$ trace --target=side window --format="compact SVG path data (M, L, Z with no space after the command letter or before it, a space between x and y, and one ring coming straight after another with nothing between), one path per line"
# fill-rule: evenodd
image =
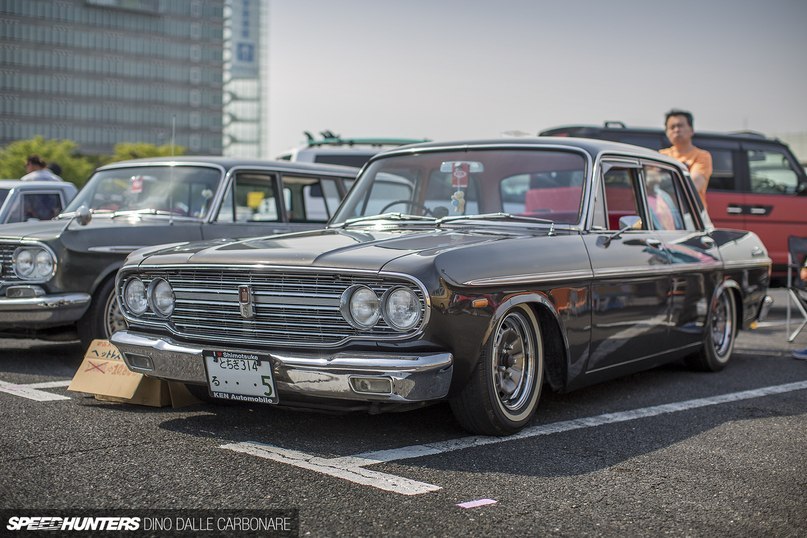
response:
M621 227L619 222L622 217L631 216L641 217L636 195L637 178L636 169L626 168L611 168L602 176L603 200L595 200L594 224L605 222L608 230L619 230ZM602 196L598 193L598 197Z
M709 149L713 162L713 172L709 180L708 189L713 190L736 191L737 189L733 158L733 152L728 149Z
M25 220L33 219L44 220L49 220L58 215L62 208L61 198L58 193L31 193L24 194L23 211Z
M680 186L676 188L676 178L681 179L671 170L647 164L644 168L644 177L647 206L653 228L659 230L696 230L695 222L688 204L681 203L686 199L681 197Z
M217 220L222 223L239 222L246 222L279 221L279 214L274 176L255 173L240 173L235 176L234 181L224 198Z
M751 191L755 193L792 194L796 193L798 185L798 175L792 168L784 152L773 150L750 150L746 152L749 164Z
M282 180L284 195L284 202L290 222L327 222L340 202L336 179L323 178L284 176Z

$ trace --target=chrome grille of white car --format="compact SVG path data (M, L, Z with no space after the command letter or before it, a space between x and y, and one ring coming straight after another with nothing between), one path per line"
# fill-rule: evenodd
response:
M12 266L13 262L13 253L19 245L17 244L12 244L4 243L0 245L0 284L5 284L9 283L20 282L21 280L15 273Z
M172 286L176 299L175 310L167 322L150 311L137 319L147 325L165 325L178 336L215 342L234 342L243 345L263 344L315 346L337 345L347 340L356 338L385 339L399 339L420 331L420 326L405 334L396 331L382 320L370 331L360 331L350 326L340 313L340 297L347 288L357 283L371 287L380 298L385 291L395 286L403 285L415 291L425 312L425 299L422 291L415 283L404 279L378 275L374 273L362 274L313 273L305 272L205 269L171 269L137 273L147 286L153 278L164 277ZM239 286L249 285L254 299L255 318L242 318L239 302ZM125 276L118 282L122 287L126 280Z

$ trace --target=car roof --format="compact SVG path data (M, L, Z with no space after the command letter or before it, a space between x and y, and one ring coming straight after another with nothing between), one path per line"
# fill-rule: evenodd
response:
M665 131L661 128L639 127L630 127L620 122L608 122L604 125L570 124L546 129L539 132L539 136L552 136L558 132L572 131L576 136L585 137L586 133L599 133L606 132L619 133L642 134L658 136L665 136ZM768 138L764 134L753 131L721 132L696 130L694 134L694 138L709 138L730 141L744 140L749 141L759 141L779 144L783 143L775 138Z
M188 156L142 158L115 162L100 167L96 170L112 169L129 166L156 165L174 164L179 165L212 165L219 166L227 170L236 167L274 168L280 171L291 172L328 172L336 174L355 176L358 172L358 168L346 166L314 163L305 163L285 161L216 156Z
M527 148L564 147L582 150L588 153L594 158L601 153L626 153L640 157L646 157L678 164L678 162L650 149L644 147L605 140L574 137L558 137L543 136L539 137L509 138L439 142L432 142L405 146L380 153L371 160L398 154L412 154L424 149L461 149L477 147L487 147L504 149L519 148Z
M25 186L35 188L57 188L68 189L71 187L75 188L75 184L65 181L41 180L43 181L28 180L24 181L19 179L0 179L0 188L17 188Z

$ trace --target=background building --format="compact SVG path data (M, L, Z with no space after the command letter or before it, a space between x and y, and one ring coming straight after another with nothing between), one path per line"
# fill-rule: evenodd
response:
M261 154L261 141L266 138L265 128L269 122L262 122L262 109L268 110L268 106L264 106L264 99L268 98L261 90L268 86L262 83L262 79L268 72L267 60L268 56L262 48L269 40L260 38L261 29L268 29L268 2L257 0L225 0L224 17L224 87L223 154L227 156L258 158L269 156Z
M173 117L177 118L175 143L193 154L222 154L223 84L223 0L0 0L0 145L40 135L47 139L70 139L77 143L81 152L88 154L111 153L115 144L121 142L142 142L160 145L171 143Z

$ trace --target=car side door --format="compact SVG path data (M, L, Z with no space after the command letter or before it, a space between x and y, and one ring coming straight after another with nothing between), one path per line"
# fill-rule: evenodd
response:
M742 142L742 155L747 167L748 181L742 209L744 224L741 229L753 231L760 237L774 262L774 270L779 273L783 272L787 262L787 237L791 235L807 237L807 180L804 171L791 153L783 146L755 142Z
M279 195L280 191L279 174L266 170L236 169L228 173L228 180L225 184L225 190L219 207L211 213L211 221L202 227L203 239L234 238L252 237L288 232Z
M645 203L650 219L649 224L662 240L669 257L671 266L671 288L669 298L668 320L671 348L680 349L699 346L702 342L709 301L718 280L722 264L716 243L708 234L698 216L698 207L694 202L695 191L691 179L683 175L680 170L667 164L654 161L643 161L642 178Z
M587 372L594 373L651 357L665 349L668 343L668 300L670 289L670 258L658 233L647 226L648 218L641 202L644 198L641 183L641 165L638 159L614 159L601 160L599 177L595 179L591 232L583 236L593 269L591 346Z
M284 210L287 218L287 229L292 232L323 228L335 211L345 194L344 178L323 176L283 173L281 177Z

